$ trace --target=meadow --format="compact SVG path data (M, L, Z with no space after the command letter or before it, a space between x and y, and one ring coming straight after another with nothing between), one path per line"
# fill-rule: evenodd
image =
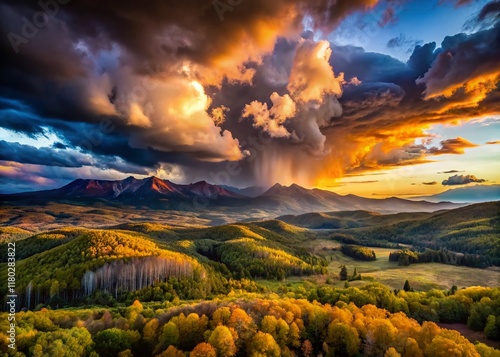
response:
M323 253L329 263L328 268L328 275L322 275L303 277L291 277L286 279L286 285L292 287L303 285L320 284L329 285L340 288L344 286L344 282L338 279L340 266L345 265L351 274L356 267L358 273L362 275L363 280L349 282L350 286L360 287L375 281L394 289L402 289L405 280L409 280L414 290L449 289L454 285L460 288L472 286L486 286L493 287L500 286L500 267L491 267L483 269L434 263L413 264L409 266L399 266L397 262L388 261L389 254L395 249L373 247L369 248L375 251L377 257L376 261L367 261L357 260L345 255L339 251L329 251L340 246L338 242L318 239L314 243L314 252ZM277 281L258 279L258 283L273 290L277 289L283 284ZM329 277L329 283L326 282Z

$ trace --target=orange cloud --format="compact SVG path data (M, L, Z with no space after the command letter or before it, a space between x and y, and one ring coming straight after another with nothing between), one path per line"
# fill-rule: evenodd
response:
M430 154L434 155L451 154L463 154L465 153L464 149L468 148L477 147L478 145L471 142L461 137L456 137L458 138L445 140L440 142L441 148L434 147L429 150Z

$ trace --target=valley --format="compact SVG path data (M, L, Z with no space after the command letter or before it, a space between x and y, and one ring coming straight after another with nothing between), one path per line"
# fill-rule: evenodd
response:
M318 342L331 340L311 334L312 320L290 320L285 329L298 329L298 342L279 338L256 311L256 304L272 305L277 298L281 305L290 299L304 299L321 304L326 311L334 305L340 314L349 314L372 305L393 313L401 312L430 328L427 321L468 326L475 333L464 332L471 336L481 336L482 343L469 347L484 353L496 353L486 336L493 340L499 337L489 329L490 317L500 313L500 269L498 265L500 202L482 203L455 209L430 212L383 214L362 210L283 215L275 219L245 220L229 223L230 218L221 219L220 225L198 212L188 213L146 208L134 209L120 204L119 208L102 202L92 207L52 201L42 205L2 205L1 246L4 250L8 241L16 241L18 309L25 311L19 313L20 321L34 317L35 324L26 321L27 331L37 331L38 343L44 352L52 349L41 341L55 331L60 334L69 333L76 323L60 323L60 316L69 316L87 331L95 344L89 344L71 332L79 342L103 356L118 356L118 352L146 350L148 355L164 350L162 356L174 356L177 351L202 348L200 336L187 340L163 340L168 324L162 325L163 315L173 316L177 330L184 328L183 316L200 318L219 319L217 311L226 308L230 317L245 305L250 314L245 323L250 332L234 333L235 352L256 348L251 343L250 336L274 336L275 350L291 355L305 348L318 351L337 347L333 341L330 347ZM99 335L111 330L119 334L125 331L123 346L110 352L100 344ZM388 259L396 252L423 253L438 260L408 264ZM363 332L356 327L360 342L352 348L373 356L362 337ZM100 320L103 312L114 315L98 327L87 318ZM132 320L122 328L120 320L142 315L140 325ZM464 349L471 342L446 336ZM199 328L214 335L218 328L202 324ZM335 313L327 321L326 330L336 327ZM46 313L50 327L42 327L38 321ZM0 265L0 275L6 275L6 264L4 260ZM418 348L425 351L430 347L421 341ZM0 292L6 297L7 291L3 283ZM146 330L152 329L153 337L147 337ZM346 268L346 277L342 278L341 267ZM404 291L408 282L412 290ZM343 250L351 246L349 255ZM304 303L290 300L294 305Z

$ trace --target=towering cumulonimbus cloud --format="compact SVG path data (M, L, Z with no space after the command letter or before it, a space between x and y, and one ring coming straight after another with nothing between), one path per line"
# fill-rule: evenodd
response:
M344 78L342 73L336 76L329 62L331 54L330 44L326 41L315 42L311 40L302 40L296 48L286 88L287 93L281 96L274 91L270 97L272 104L270 108L264 103L254 101L246 105L242 113L242 118L250 118L253 122L253 126L262 129L272 137L289 139L289 144L282 144L303 148L310 154L317 156L323 156L328 154L328 150L325 146L326 138L321 131L322 127L328 126L333 118L342 115L342 109L337 99L342 93ZM284 157L289 149L284 149L280 155L274 147L270 155L266 150L257 158L255 164L261 168L257 177L265 180L278 178L280 173L287 173L288 177L282 177L281 181L285 180L290 181L297 180L292 171L300 171L282 167L291 162L290 158ZM273 165L276 161L280 161L280 165ZM275 145L270 145L271 149Z

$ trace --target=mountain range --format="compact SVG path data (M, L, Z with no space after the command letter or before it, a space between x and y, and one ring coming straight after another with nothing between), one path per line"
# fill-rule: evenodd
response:
M366 198L353 195L342 195L329 191L317 189L307 189L296 184L285 186L278 183L260 194L257 189L236 190L225 186L214 185L204 181L188 184L177 184L167 180L163 180L153 176L143 179L129 178L114 181L87 179L78 179L58 189L4 195L0 195L0 200L5 203L40 204L48 202L59 202L89 205L96 203L112 205L125 205L158 209L192 211L219 211L245 213L252 217L252 212L266 212L271 215L294 214L317 211L367 210L382 213L411 212L419 211L427 212L460 207L464 204L441 202L413 201L394 197L381 199Z

